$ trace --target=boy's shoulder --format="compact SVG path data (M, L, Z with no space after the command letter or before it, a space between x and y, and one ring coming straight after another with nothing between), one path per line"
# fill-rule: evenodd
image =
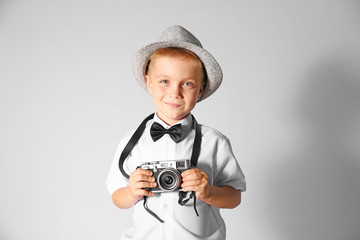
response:
M125 133L125 135L122 135L120 138L120 145L124 145L128 143L126 142L129 142L132 136L133 136L137 129L135 128L134 128L130 130Z
M126 132L126 134L121 137L121 140L124 141L129 141L134 134L138 129L141 126L136 126L138 127L134 127L130 129L130 130ZM152 119L148 120L148 123L147 121L145 127L144 132L149 130L154 121L155 120Z
M210 138L214 140L221 141L230 142L228 138L223 133L216 129L212 127L202 124L200 124L201 129L203 138Z

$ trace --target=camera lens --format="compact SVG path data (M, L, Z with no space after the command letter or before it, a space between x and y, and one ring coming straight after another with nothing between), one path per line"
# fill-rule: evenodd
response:
M158 183L160 188L165 191L173 191L179 188L179 187L181 183L181 178L180 174L177 170L173 169L164 169L159 175L158 179L159 179Z
M169 185L170 184L172 184L173 180L174 179L170 176L166 176L164 180L165 183Z

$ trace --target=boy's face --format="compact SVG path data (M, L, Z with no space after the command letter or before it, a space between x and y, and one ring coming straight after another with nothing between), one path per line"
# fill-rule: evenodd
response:
M197 66L191 60L187 60L182 57L171 57L163 56L165 57L160 57L150 64L148 75L146 75L147 85L148 91L152 97L159 117L160 118L169 125L172 125L184 118L188 115L195 106L203 91L203 74L202 69Z

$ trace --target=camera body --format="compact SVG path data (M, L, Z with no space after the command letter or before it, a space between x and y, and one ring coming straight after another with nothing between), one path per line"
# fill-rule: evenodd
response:
M157 185L156 187L147 189L145 189L155 193L163 192L178 191L182 190L181 186L182 180L181 173L191 168L191 164L190 160L169 160L165 161L161 161L145 162L140 165L140 168L149 170L153 172L153 176Z

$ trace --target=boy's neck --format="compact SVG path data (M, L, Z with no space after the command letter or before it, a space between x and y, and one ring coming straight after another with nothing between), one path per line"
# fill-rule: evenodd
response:
M178 123L184 119L188 116L190 115L190 113L184 117L171 123L168 122L161 118L157 112L156 113L157 117L163 122L167 125L170 126L172 126Z

